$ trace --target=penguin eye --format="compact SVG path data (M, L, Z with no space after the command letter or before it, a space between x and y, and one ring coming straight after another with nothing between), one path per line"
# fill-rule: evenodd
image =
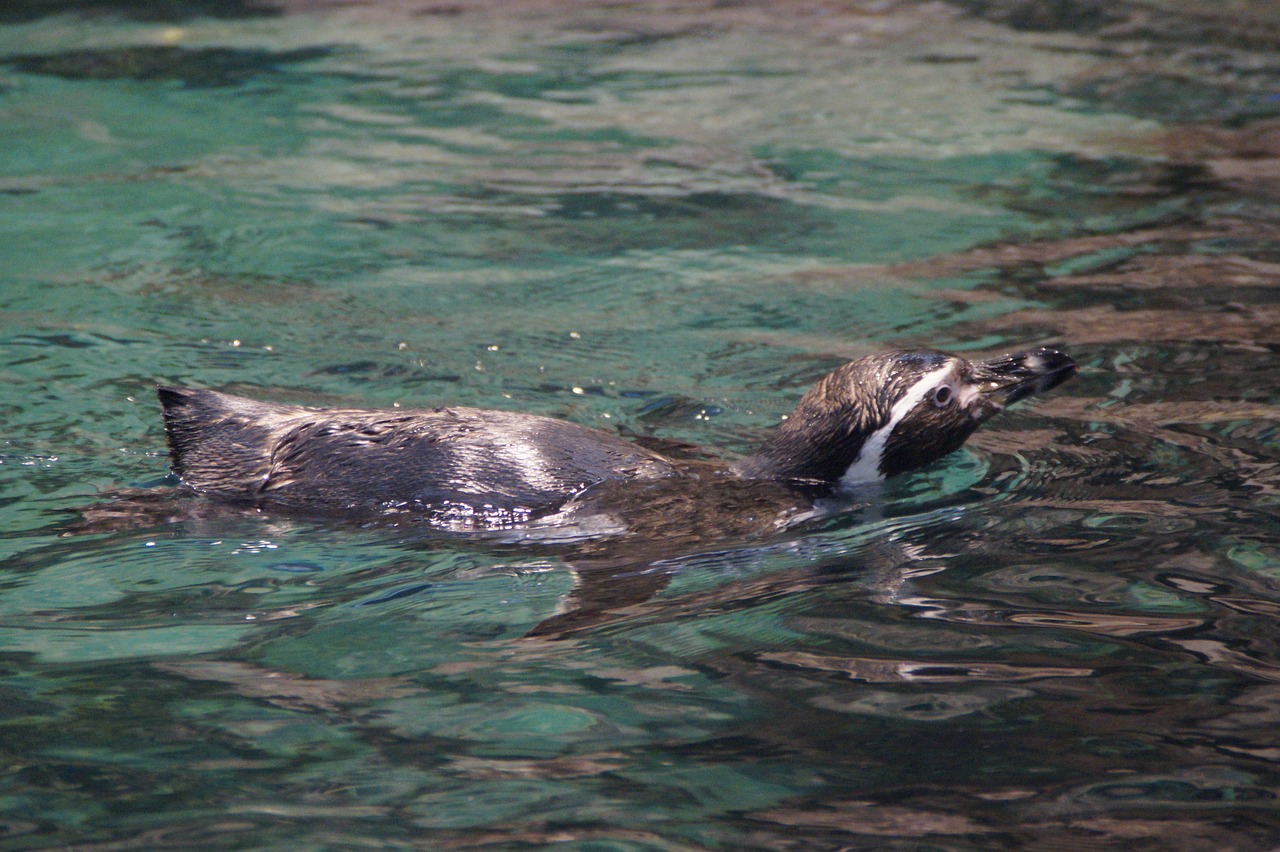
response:
M932 402L939 407L944 407L950 403L954 396L954 393L951 387L947 385L942 385L935 389L932 394Z

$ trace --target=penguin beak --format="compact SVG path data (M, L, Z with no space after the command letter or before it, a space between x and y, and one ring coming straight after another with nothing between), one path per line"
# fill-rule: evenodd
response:
M1056 350L1041 348L973 363L973 380L984 397L997 406L1004 407L1029 396L1045 392L1065 382L1077 372L1078 365L1072 358Z

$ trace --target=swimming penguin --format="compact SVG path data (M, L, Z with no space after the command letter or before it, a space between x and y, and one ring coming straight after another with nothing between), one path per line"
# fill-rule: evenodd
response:
M733 463L678 460L647 449L618 436L554 418L512 412L457 407L381 410L309 408L257 401L208 390L171 387L158 388L174 472L193 490L213 498L302 513L358 518L407 517L446 527L507 528L547 518L588 501L592 493L640 489L658 482L702 492L717 482L730 489L774 482L812 494L835 493L925 466L958 449L980 424L1016 400L1056 387L1076 373L1077 363L1057 350L1037 349L976 362L935 350L891 351L844 364L817 382L755 452Z

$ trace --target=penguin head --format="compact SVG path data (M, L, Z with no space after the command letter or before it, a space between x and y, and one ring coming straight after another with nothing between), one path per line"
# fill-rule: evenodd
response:
M818 382L757 454L738 464L740 474L821 481L846 486L875 481L923 467L958 449L980 425L1011 403L1059 385L1073 375L1078 367L1070 357L1051 349L1039 349L977 361L934 350L899 350L869 356L836 369Z
M859 392L877 393L880 416L852 464L841 477L842 484L849 485L886 478L923 467L960 448L978 426L1014 402L1059 385L1075 373L1077 366L1072 359L1055 350L1038 349L977 362L935 351L896 352L849 365L851 384L875 383Z

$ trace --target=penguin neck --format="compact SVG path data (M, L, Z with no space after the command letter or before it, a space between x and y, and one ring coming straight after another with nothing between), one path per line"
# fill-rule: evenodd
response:
M745 478L789 480L821 483L836 487L860 461L860 455L874 435L881 418L874 405L832 404L820 382L756 451L733 466L734 472ZM877 471L866 479L880 478Z

